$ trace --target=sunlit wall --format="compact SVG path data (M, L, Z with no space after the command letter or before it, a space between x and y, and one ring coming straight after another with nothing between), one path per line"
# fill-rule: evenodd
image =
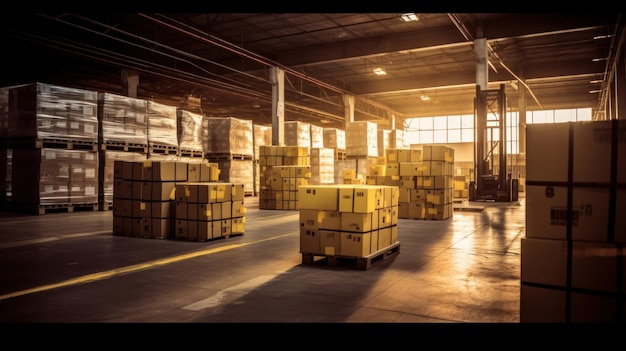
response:
M452 116L444 116L409 118L405 119L404 130L405 144L436 144L469 143L474 142L474 115L454 115ZM526 124L541 123L559 123L573 121L592 121L592 108L581 108L579 109L571 109L527 111ZM517 112L509 112L506 117L507 149L508 154L519 154L519 120ZM488 125L497 122L497 117L490 114L487 118ZM493 140L500 140L496 132Z

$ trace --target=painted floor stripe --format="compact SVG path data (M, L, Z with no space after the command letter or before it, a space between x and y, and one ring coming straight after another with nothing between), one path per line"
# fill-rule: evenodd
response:
M107 271L86 275L61 282L42 286L2 295L0 295L0 301L11 298L39 292L68 286L86 283L109 278L120 275L177 262L196 257L212 254L237 248L298 234L300 232L293 232L276 236L247 243L233 244L220 247L203 250L163 259L156 260L140 264L123 267Z
M223 299L227 296L229 292L246 293L262 285L275 278L278 275L263 275L222 290L210 297L191 304L182 308L187 310L198 311L220 305Z
M108 234L112 234L111 230L105 230L103 231L98 231L79 233L70 234L59 236L49 236L49 237L9 242L0 245L0 249L20 246L34 244L49 242L64 239L95 235Z

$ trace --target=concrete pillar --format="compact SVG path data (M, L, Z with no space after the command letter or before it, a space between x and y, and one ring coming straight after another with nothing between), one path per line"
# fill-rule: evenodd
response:
M139 79L138 73L132 70L122 69L121 73L122 77L123 91L123 95L130 97L137 98L137 94Z
M272 91L272 145L283 146L284 144L284 74L284 70L278 67L272 67L270 73L271 73Z
M474 39L476 58L476 83L483 91L488 89L488 66L487 43L486 38Z
M626 61L624 53L620 53L620 58L618 64L616 65L615 78L617 83L615 87L615 96L617 101L616 108L616 119L626 119Z
M345 94L341 97L343 98L344 108L344 118L345 116L344 131L348 122L353 122L354 120L354 103L355 101L354 96L346 94Z

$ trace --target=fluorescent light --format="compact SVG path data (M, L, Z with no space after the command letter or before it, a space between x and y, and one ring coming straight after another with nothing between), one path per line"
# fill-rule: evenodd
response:
M385 70L382 68L376 68L372 71L377 75L385 75L387 74Z
M417 21L419 20L418 16L414 13L405 13L400 16L400 19L405 22Z
M429 101L430 99L430 97L426 95L421 95L420 98L422 101Z
M603 91L601 90L590 90L589 93L592 94L596 93L600 93Z
M592 84L602 83L604 81L602 80L593 80L589 82Z
M608 59L609 58L595 58L591 60L594 62L604 61Z
M596 40L600 39L603 39L612 37L612 35L601 35L597 36L595 36L592 38Z

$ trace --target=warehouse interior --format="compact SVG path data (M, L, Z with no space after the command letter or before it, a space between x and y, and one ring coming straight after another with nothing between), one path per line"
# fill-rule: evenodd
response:
M626 307L625 221L619 216L626 208L626 147L625 98L624 27L621 12L583 13L19 13L1 17L0 38L12 51L0 73L1 205L0 261L5 267L0 303L3 322L371 323L553 323L624 322Z

